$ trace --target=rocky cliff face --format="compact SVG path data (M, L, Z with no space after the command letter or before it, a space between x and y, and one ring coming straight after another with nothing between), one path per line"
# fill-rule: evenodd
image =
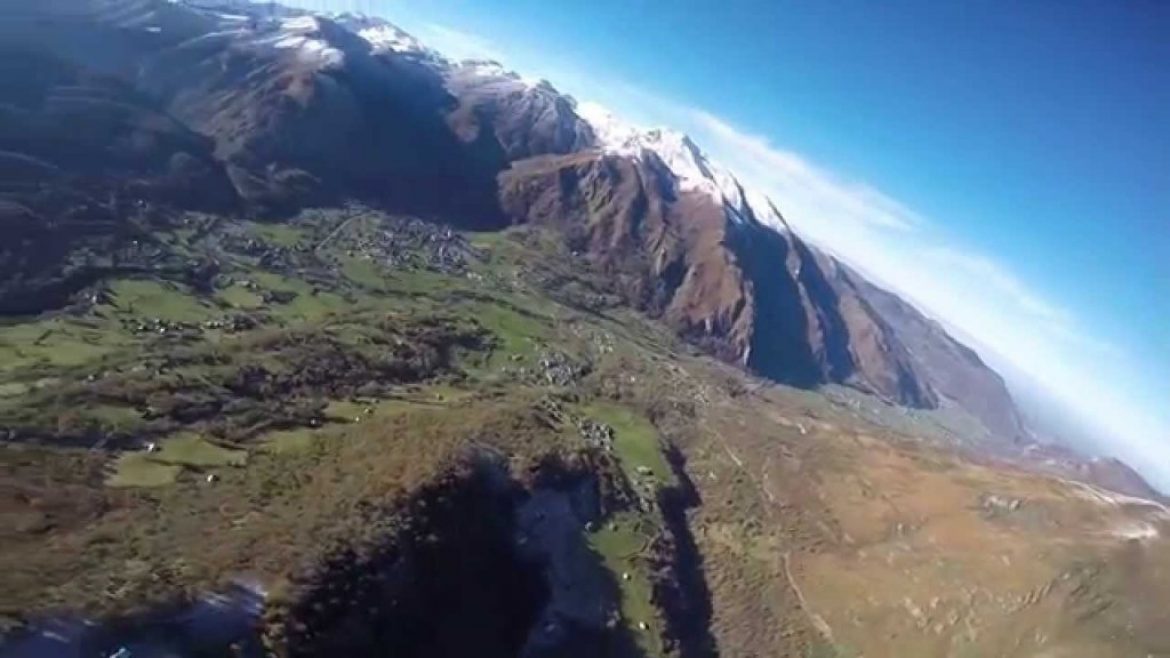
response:
M748 216L729 217L725 208L700 191L684 189L664 161L652 153L640 158L593 152L521 162L500 176L502 208L513 221L550 225L566 233L570 242L613 273L627 297L641 307L668 320L682 334L727 360L737 362L772 378L807 387L830 381L845 382L897 402L927 407L937 403L928 382L920 378L905 349L887 325L838 275L838 265L788 231L777 231Z
M481 139L487 139L510 161L541 155L574 153L595 147L596 140L592 127L576 113L576 103L569 97L561 94L546 81L529 82L491 62L470 61L445 68L446 88L458 99L456 108L448 116L449 124L465 143L472 143Z
M977 353L951 337L939 323L928 318L901 298L872 284L854 272L843 271L842 276L845 282L878 313L882 316L905 343L913 346L911 358L918 370L927 376L938 393L952 400L981 421L996 439L1006 442L1027 438L1028 433L1003 378L984 363Z

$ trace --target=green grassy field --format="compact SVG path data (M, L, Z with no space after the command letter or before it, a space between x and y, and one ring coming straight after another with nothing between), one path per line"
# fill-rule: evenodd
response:
M352 306L345 298L334 292L324 291L302 279L270 272L255 272L255 281L262 289L277 293L287 293L295 296L287 303L275 303L270 306L273 315L285 321L298 321L317 322L346 310Z
M347 257L342 260L342 272L347 279L371 291L382 292L387 288L387 273L370 259Z
M109 284L112 297L111 305L117 313L145 317L155 317L165 320L177 322L198 322L211 318L216 311L208 304L198 299L180 285L168 282L137 279L122 279Z
M272 432L265 434L259 441L259 449L266 452L277 454L295 454L308 452L313 447L317 433L309 429L303 428Z
M203 437L192 434L184 434L164 440L154 458L161 462L196 468L225 467L229 466L236 467L244 466L247 461L247 455L245 451L221 447Z
M130 434L143 427L144 422L139 411L131 407L110 405L95 405L85 409L83 413L87 416L96 419L103 431L119 434Z
M614 447L629 477L635 480L639 478L639 469L648 469L656 480L663 485L668 485L673 482L673 475L662 451L657 431L645 417L626 407L601 402L582 407L582 413L591 418L609 425L614 429Z
M250 226L252 232L266 241L285 248L292 248L310 239L310 232L302 228L286 224L272 223L258 223L252 222Z
M588 536L589 544L598 554L618 585L621 596L621 612L624 622L637 639L639 645L650 655L662 655L662 647L655 635L661 631L660 614L653 602L653 591L647 564L650 558L649 547L656 529L646 515L635 513L624 513L614 517ZM650 627L646 632L639 629L642 622Z
M174 483L181 472L185 470L203 471L229 467L244 467L249 459L247 451L221 447L196 434L178 435L158 443L159 449L155 452L127 452L118 457L106 484L112 487L157 487Z
M135 487L147 488L164 486L175 483L183 467L176 464L169 464L153 459L148 453L132 453L121 454L113 465L113 471L106 481L107 485L114 488Z
M247 310L252 310L264 307L263 298L255 292L246 288L242 285L237 284L229 287L225 288L218 292L217 297L232 308Z
M589 535L590 546L599 554L620 588L622 617L647 655L664 655L664 648L659 639L661 628L660 613L654 605L650 563L652 558L650 547L656 535L661 532L662 521L656 508L648 511L631 510L615 516ZM634 487L649 487L652 492L673 482L673 476L663 455L657 430L645 417L631 408L607 402L596 402L581 407L580 412L587 417L608 424L614 430L614 449L622 469ZM647 624L648 630L641 630L640 624Z
M0 372L18 375L23 371L50 368L73 368L93 363L134 343L113 323L100 318L94 318L83 321L71 318L52 317L0 327Z

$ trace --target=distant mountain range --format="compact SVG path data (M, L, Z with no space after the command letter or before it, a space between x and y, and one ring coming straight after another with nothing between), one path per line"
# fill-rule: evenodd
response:
M709 159L689 137L666 130L639 130L560 93L547 82L527 81L494 62L451 62L384 19L350 15L323 17L268 4L147 0L59 0L21 4L0 26L0 312L30 313L58 304L95 274L69 265L77 241L119 234L120 207L141 202L275 217L303 207L359 202L480 231L527 223L551 228L594 265L612 274L615 287L630 305L662 320L709 353L774 380L805 388L838 382L902 405L932 410L944 403L959 407L987 427L989 452L1026 459L1037 449L1001 377L969 349L909 304L800 238L782 218L783 199L770 200ZM1128 476L1104 478L1122 491L1149 495L1149 486ZM1061 472L1101 480L1078 462Z

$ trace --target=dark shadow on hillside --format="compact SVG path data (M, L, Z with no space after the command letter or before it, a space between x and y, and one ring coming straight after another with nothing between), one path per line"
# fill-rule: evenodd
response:
M295 658L342 656L357 658L381 656L483 656L493 658L512 658L518 655L549 594L539 573L520 560L512 548L513 525L511 511L515 492L498 486L485 476L477 474L465 480L457 479L426 489L409 504L407 511L388 522L386 536L371 547L344 546L317 567L307 578L285 618L276 620L270 632L282 634L280 655Z
M140 614L105 620L100 625L88 620L66 617L42 620L9 637L0 637L0 658L102 658L113 655L120 649L126 649L132 657L208 658L224 656L235 658L262 658L264 653L257 627L264 602L263 593L250 584L239 582L220 592L191 601L168 604Z
M686 472L684 456L675 446L667 446L665 453L676 480L676 485L662 490L659 494L659 504L671 538L673 579L660 582L656 592L666 615L668 634L677 642L680 658L706 658L718 655L716 643L710 629L713 611L705 573L703 557L696 544L687 520L687 511L702 504L701 498Z
M601 464L594 464L585 469L569 467L557 457L543 459L529 495L517 509L522 553L541 565L550 595L540 618L533 628L522 658L640 658L645 655L627 624L619 622L621 589L614 573L605 566L604 560L588 542L586 527L601 522L609 513L626 504L629 493L615 493L611 487L620 486L612 477L614 473Z
M627 628L607 626L621 600L617 584L588 545L583 529L587 521L600 518L602 507L596 473L565 468L558 462L544 461L528 487L512 479L503 466L485 460L424 489L392 517L371 521L382 528L372 546L345 546L312 571L287 609L270 613L270 631L281 656L289 658L371 658L385 656L431 658L478 656L490 658L636 657L642 655Z
M823 378L808 339L809 324L796 280L783 271L777 272L777 266L786 262L790 253L789 241L777 233L756 224L730 228L729 234L732 240L730 247L736 254L747 278L752 281L755 288L756 308L755 330L752 337L749 366L770 379L802 388L812 388L820 384Z
M606 506L598 473L588 468L570 467L556 459L544 459L523 485L494 459L476 455L390 508L359 504L351 511L355 536L338 541L322 558L303 568L290 587L266 598L261 589L242 583L218 593L159 605L136 615L90 621L62 615L0 637L0 658L106 658L124 647L132 658L383 658L462 658L468 656L491 658L639 658L644 655L628 628L616 623L621 593L615 578L588 544L585 525L602 519Z

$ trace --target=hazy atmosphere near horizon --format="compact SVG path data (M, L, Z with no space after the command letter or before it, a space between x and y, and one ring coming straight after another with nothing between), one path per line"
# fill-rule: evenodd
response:
M583 104L596 104L637 125L667 127L687 133L716 160L767 193L802 234L903 295L978 349L1022 397L1045 398L1048 416L1064 416L1066 428L1079 425L1088 448L1128 459L1164 488L1170 487L1170 264L1170 39L1170 4L1078 2L1076 12L1057 2L998 4L914 2L821 4L743 1L716 4L607 1L589 4L529 1L298 0L292 4L322 11L349 11L384 16L448 57L494 59L526 76L548 80Z

